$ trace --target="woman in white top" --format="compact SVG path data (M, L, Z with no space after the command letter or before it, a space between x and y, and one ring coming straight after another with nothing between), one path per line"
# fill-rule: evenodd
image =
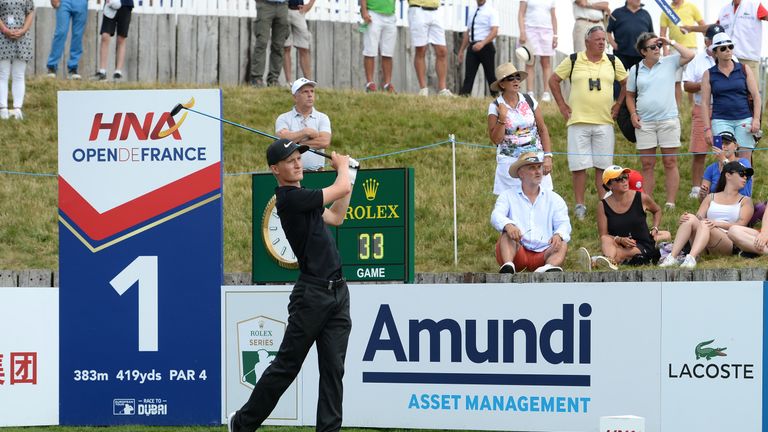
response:
M696 214L684 213L680 219L680 226L676 235L671 253L660 262L660 267L667 267L677 264L677 258L686 243L691 240L691 251L680 266L686 268L694 268L696 264L696 259L702 251L706 251L711 254L730 255L734 250L734 244L727 234L729 229L733 226L746 226L752 216L754 208L750 198L739 193L740 189L744 187L748 177L752 176L754 172L752 168L746 167L736 160L724 165L722 173L717 185L716 192L707 196L702 202Z
M487 121L489 136L493 144L497 146L497 164L493 193L497 195L512 187L519 187L521 180L512 178L509 174L509 168L521 154L529 152L544 152L543 170L544 174L541 185L542 189L553 190L553 185L550 173L552 169L552 158L550 137L540 109L534 99L520 91L521 82L528 76L525 71L518 71L511 62L496 67L496 81L491 84L491 90L502 94L489 105Z

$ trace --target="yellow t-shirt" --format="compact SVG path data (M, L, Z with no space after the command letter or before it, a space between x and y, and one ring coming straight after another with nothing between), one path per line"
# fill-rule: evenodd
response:
M614 75L616 80L621 81L627 79L627 72L618 58L615 59L615 71L608 56L604 53L601 60L597 63L589 62L584 51L579 52L570 77L571 87L568 103L572 111L570 120L567 122L567 126L578 123L595 124L612 124L614 120L611 115L611 108L614 103L613 96ZM566 57L555 70L555 74L563 80L567 80L571 67L570 57ZM589 90L589 79L595 80L600 78L600 91L596 88Z
M697 45L696 32L691 32L684 34L681 32L679 27L673 23L666 14L662 13L660 20L660 27L667 27L669 30L669 38L686 47L696 49ZM671 7L680 18L680 25L697 25L703 18L697 6L692 3L684 2L679 8L675 8L670 2Z
M421 6L433 8L438 8L440 5L440 0L408 0L408 4L411 6Z

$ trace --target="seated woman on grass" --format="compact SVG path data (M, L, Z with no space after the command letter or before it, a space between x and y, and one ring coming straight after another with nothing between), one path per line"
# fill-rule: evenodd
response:
M628 180L631 171L615 165L604 169L602 179L604 188L609 192L597 207L597 222L603 256L591 257L585 248L580 249L579 262L586 271L594 267L600 267L618 270L617 264L642 265L658 262L659 253L655 246L662 216L662 210L648 194L631 189ZM649 230L646 218L646 209L652 213L654 226Z
M724 165L714 193L704 198L696 214L684 213L680 219L680 226L676 235L671 253L658 264L662 267L668 267L678 264L678 258L686 243L691 240L691 250L682 263L681 268L695 268L699 255L705 251L710 254L729 255L734 253L734 244L727 234L730 228L734 226L746 226L755 210L750 199L739 192L754 173L753 169L746 167L736 160Z

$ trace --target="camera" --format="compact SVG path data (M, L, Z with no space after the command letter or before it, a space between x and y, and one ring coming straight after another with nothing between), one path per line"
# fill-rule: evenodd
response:
M590 78L589 81L589 90L592 91L592 90L597 89L597 91L601 91L601 83L600 78L594 79L594 80Z

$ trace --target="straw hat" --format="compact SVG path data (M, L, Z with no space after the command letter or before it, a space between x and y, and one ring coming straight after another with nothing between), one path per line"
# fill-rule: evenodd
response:
M490 85L490 89L493 91L501 91L499 84L502 80L516 73L522 77L522 81L526 79L528 75L526 71L518 71L512 63L505 63L497 67L495 73L497 80Z
M537 164L543 164L543 157L541 157L541 153L529 152L523 154L511 165L509 169L509 173L512 178L519 178L518 174L518 170L523 167L528 165Z
M527 42L519 46L515 51L516 56L527 65L533 65L535 58L529 43Z

